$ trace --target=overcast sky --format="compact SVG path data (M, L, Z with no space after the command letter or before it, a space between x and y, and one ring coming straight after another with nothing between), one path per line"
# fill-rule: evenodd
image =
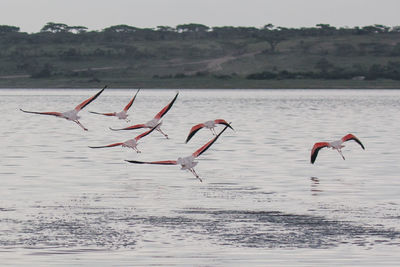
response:
M378 24L383 24L389 26L395 26L400 25L400 0L0 0L0 25L7 25L18 26L22 32L38 32L48 22L64 23L70 26L85 26L92 30L100 30L113 25L125 24L142 28L148 27L152 28L160 25L167 26L173 26L189 23L198 23L210 26L251 26L260 27L270 23L276 26L291 27L309 27L321 23L330 24L337 27L347 26L351 27Z

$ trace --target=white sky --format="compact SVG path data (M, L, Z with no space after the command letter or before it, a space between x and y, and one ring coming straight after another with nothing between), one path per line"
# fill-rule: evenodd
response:
M247 0L96 0L0 0L0 25L18 26L24 32L38 32L47 22L64 23L70 26L85 26L92 30L100 30L113 25L123 24L143 28L147 27L152 28L160 25L173 27L180 24L193 23L198 23L210 26L251 26L260 27L270 23L276 26L291 27L297 28L302 27L312 27L319 23L325 23L338 27L347 26L351 27L378 24L390 26L400 26L400 0Z

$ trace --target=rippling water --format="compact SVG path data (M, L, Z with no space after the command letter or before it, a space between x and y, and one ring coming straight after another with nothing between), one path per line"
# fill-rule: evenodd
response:
M130 123L114 118L95 115L87 111L109 112L122 110L136 90L107 90L81 112L81 122L90 130L86 132L72 122L57 118L23 113L19 109L46 111L67 111L93 94L97 90L0 90L1 129L0 134L0 178L0 256L2 265L72 265L174 265L195 265L214 266L251 265L255 266L276 265L314 266L328 265L357 266L397 265L400 260L400 148L399 144L400 91L392 90L182 90L174 106L164 118L162 128L170 137L169 141L156 131L140 140L141 155L128 148L91 149L87 146L104 145L133 138L143 131L109 131L109 126L117 128L148 121L173 98L175 90L141 90L130 111ZM213 137L208 129L200 130L187 145L184 141L193 124L221 117L231 122L236 131L227 130L210 149L198 158L199 163L195 169L204 182L200 183L193 175L177 166L142 165L129 164L123 160L170 160L189 155ZM354 142L348 142L343 150L346 160L342 160L338 153L327 149L321 150L314 165L310 164L310 149L315 142L336 140L351 131L365 144L365 152Z

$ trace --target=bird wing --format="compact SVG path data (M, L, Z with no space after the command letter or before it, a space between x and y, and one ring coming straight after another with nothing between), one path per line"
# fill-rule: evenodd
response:
M119 146L123 144L124 143L116 143L112 144L103 146L89 146L89 148L105 148Z
M89 112L91 113L101 115L110 116L114 116L117 114L115 112L109 113L101 113L90 111Z
M198 131L204 127L205 127L205 124L201 123L199 124L198 124L192 127L189 133L185 142L185 143L189 143L188 142Z
M133 125L128 127L119 129L115 129L110 127L110 129L114 131L125 130L133 130L142 128L146 128L147 126L144 124L136 124L138 125Z
M192 156L196 158L197 157L199 156L207 150L219 137L228 127L229 126L225 126L223 130L216 136L208 142L193 153Z
M215 122L213 123L218 124L222 124L227 126L233 130L234 130L230 125L230 124L223 119L217 119L213 121Z
M311 154L311 162L313 165L315 161L318 154L319 150L325 147L329 147L330 146L328 142L317 142L319 143L315 143L312 149Z
M173 160L160 161L146 162L142 161L128 160L124 160L130 163L141 164L150 164L167 165L177 165L177 161Z
M104 89L102 89L97 93L93 96L87 99L75 107L75 110L78 111L79 111L85 107L98 97L107 87L107 85L102 88Z
M347 142L345 141L353 140L359 144L362 148L363 149L365 150L365 147L364 146L358 138L352 134L349 134L345 135L343 138L342 136L342 140L341 138L342 142Z
M124 108L123 110L126 112L132 105L137 95L140 90L139 88L136 93L132 99L130 101Z
M50 115L59 117L63 117L63 114L59 112L42 112L28 111L21 109L20 109L22 112L35 114L46 115Z
M149 134L157 128L161 123L157 124L156 126L149 130L139 135L134 138L137 142L139 140L143 137L144 137Z
M156 114L154 118L159 119L163 117L170 109L176 100L178 96L179 93L176 93L176 94L172 101L167 105L158 113Z

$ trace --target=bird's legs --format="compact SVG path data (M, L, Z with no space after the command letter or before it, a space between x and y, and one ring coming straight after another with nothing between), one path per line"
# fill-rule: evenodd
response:
M138 147L133 147L133 148L137 153L141 153L141 151L136 148Z
M168 139L169 139L167 134L166 134L159 128L155 129L160 132L162 134Z
M83 130L88 131L88 129L83 126L78 120L72 120L79 125Z
M216 135L215 128L213 127L211 128L210 129L213 135Z
M342 157L344 161L345 159L345 158L342 153L341 149L337 149L337 150Z
M194 176L199 179L200 182L202 182L202 180L197 174L193 168L191 168L189 169Z

